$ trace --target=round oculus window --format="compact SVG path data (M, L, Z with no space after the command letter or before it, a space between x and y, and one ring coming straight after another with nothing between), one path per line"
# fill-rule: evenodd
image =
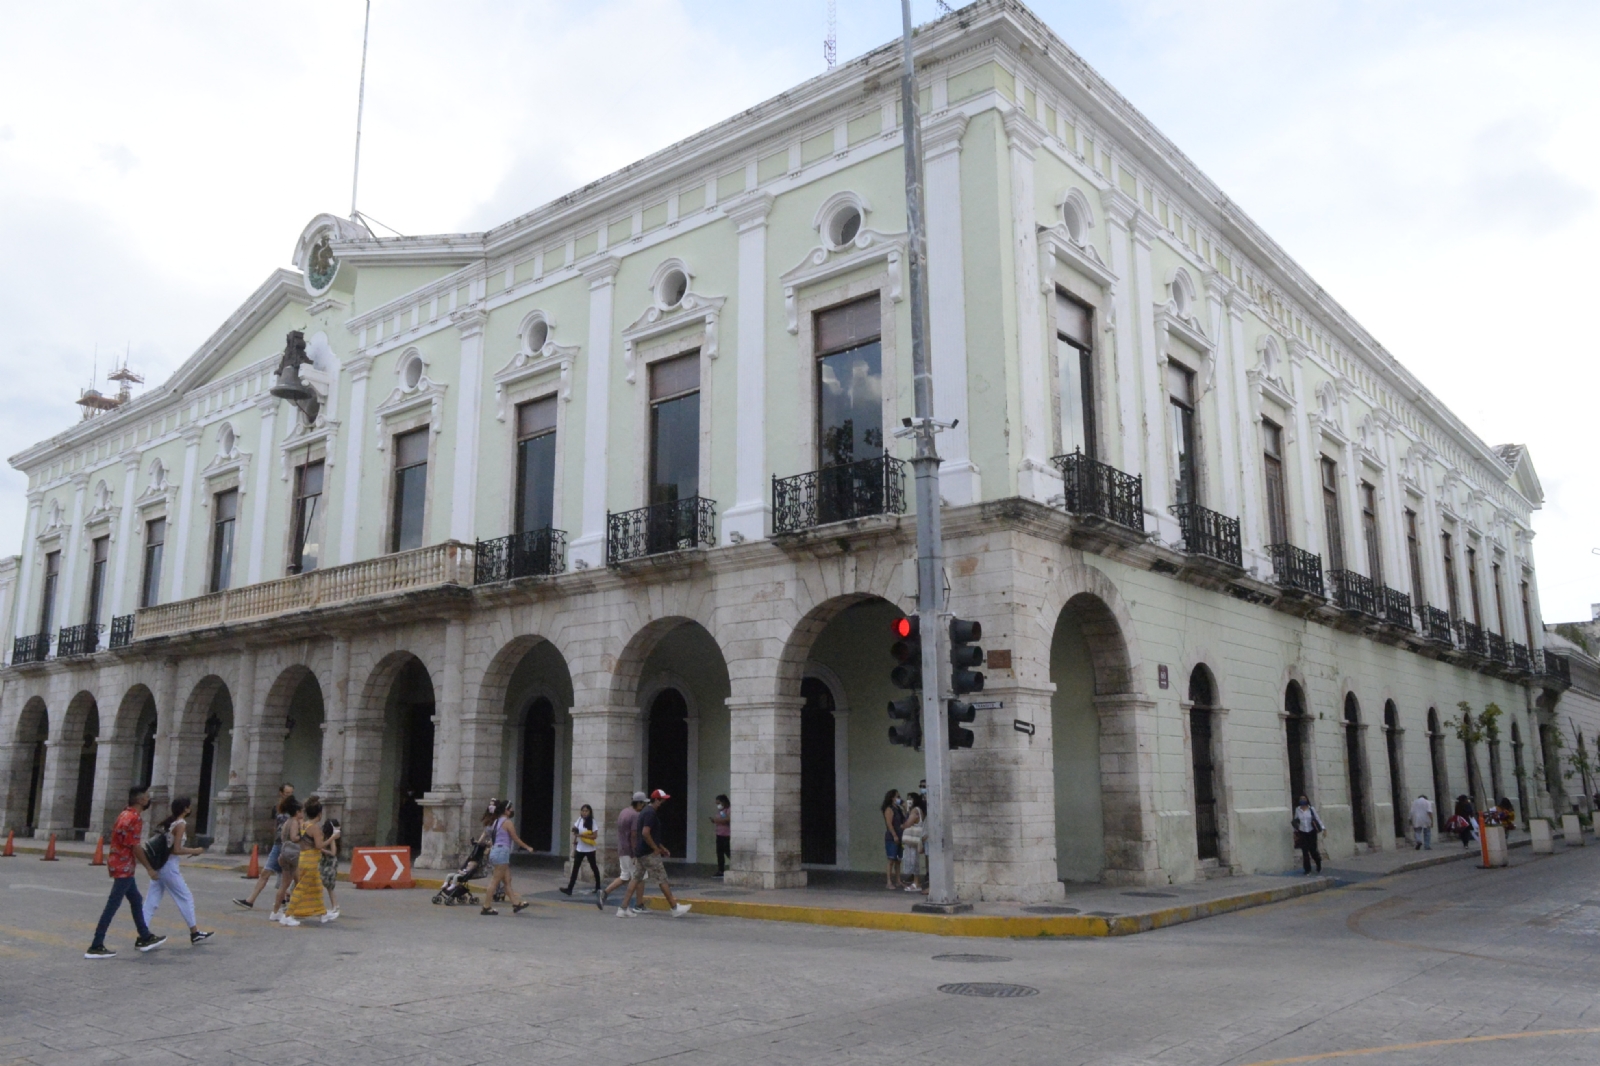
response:
M543 349L549 338L549 325L544 319L536 319L528 327L526 338L529 351L536 353Z
M842 248L853 242L861 230L862 218L860 210L853 205L848 205L836 211L830 223L829 236L830 241L835 248Z
M412 356L404 365L402 372L402 380L405 388L414 389L419 385L423 372L423 364L420 356Z
M658 300L661 306L668 309L676 307L681 303L688 290L688 279L684 272L678 269L671 269L661 280L658 291Z

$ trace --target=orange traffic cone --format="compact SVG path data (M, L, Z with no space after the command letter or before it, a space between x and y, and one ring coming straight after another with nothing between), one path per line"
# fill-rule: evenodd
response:
M106 865L104 858L104 838L101 836L97 838L97 844L90 866L102 866Z
M41 861L57 861L56 851L57 835L52 833Z
M14 843L15 831L11 829L8 833L3 852L0 852L0 857L15 857Z
M259 851L259 844L255 844L252 848L247 872L244 876L245 879L252 880L259 878L260 874Z

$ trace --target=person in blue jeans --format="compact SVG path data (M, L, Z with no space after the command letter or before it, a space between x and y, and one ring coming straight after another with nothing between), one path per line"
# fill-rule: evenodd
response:
M137 866L142 866L154 881L157 876L145 856L142 844L142 816L149 803L148 786L138 785L129 789L127 807L117 818L112 831L107 865L113 884L110 896L97 925L92 943L83 958L93 960L113 958L117 953L105 946L105 937L124 899L129 903L138 935L135 945L140 952L147 952L161 945L168 938L152 934L143 915L144 900L138 888L135 874Z

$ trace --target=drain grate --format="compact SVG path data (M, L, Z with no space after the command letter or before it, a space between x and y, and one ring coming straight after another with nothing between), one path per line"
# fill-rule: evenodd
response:
M1081 913L1079 909L1067 906L1042 904L1026 906L1021 909L1026 913L1044 915L1076 915Z
M1157 891L1126 891L1121 894L1125 896L1144 898L1173 899L1180 898L1177 893L1173 893Z
M949 994L993 998L1016 998L1037 995L1038 989L1023 985L999 983L954 983L938 986L938 991Z
M970 963L1000 963L1012 961L1012 957L984 954L954 953L934 956L934 961Z

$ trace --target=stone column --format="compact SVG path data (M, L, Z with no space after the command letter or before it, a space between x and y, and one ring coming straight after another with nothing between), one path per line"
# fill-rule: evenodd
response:
M924 123L922 137L927 224L930 353L934 385L934 415L941 421L958 423L939 437L941 495L953 505L976 503L982 499L979 468L971 461L968 410L968 364L960 170L960 147L968 121L965 114L952 113Z
M1168 873L1162 867L1158 844L1157 747L1156 702L1134 694L1097 695L1094 700L1099 717L1101 781L1105 847L1105 883L1121 885L1152 885L1168 883Z
M735 501L722 517L724 539L758 540L767 537L770 522L769 475L765 448L767 391L765 386L766 352L765 336L767 220L775 198L761 191L738 200L727 212L738 232L738 264L736 366L737 391Z
M463 798L461 770L465 706L464 695L465 622L451 619L445 626L445 653L434 717L434 763L431 788L417 801L423 809L422 843L417 865L438 870L455 864L460 844Z
M327 817L339 819L344 824L347 799L345 784L345 731L349 714L350 646L347 639L340 637L332 642L332 666L328 685L323 689L324 713L322 749L322 780L319 787ZM350 841L343 841L343 846L348 847Z
M476 539L477 480L482 392L483 333L489 315L482 306L473 305L453 312L450 317L460 333L460 376L454 429L455 449L450 526L450 538L471 545Z
M178 662L174 658L160 662L155 693L157 711L154 758L149 793L152 809L170 801L172 796L171 787L175 758L173 739L178 713Z
M246 783L250 748L250 726L259 717L256 673L257 653L252 649L245 649L240 655L238 687L233 700L233 722L230 734L229 778L217 789L213 805L212 836L226 853L238 852L255 840L250 822L250 789Z
M802 699L798 697L763 698L729 698L726 703L730 711L730 798L736 821L732 836L731 866L725 877L727 883L759 888L802 887L807 877L801 866L800 831L800 748Z
M104 728L96 746L94 801L90 826L91 836L109 835L116 817L126 805L126 790L134 783L131 779L131 766L134 760L135 744L127 740L119 739L112 730L113 724L109 717L102 719ZM0 755L0 765L11 765L4 755Z
M51 832L65 832L71 829L74 784L80 746L65 743L57 732L45 740L45 760L36 836L41 839ZM52 723L58 730L60 724Z
M360 696L352 679L346 686L347 697L343 716L341 753L342 778L347 806L343 822L345 843L349 846L388 843L377 839L378 806L388 798L379 796L386 708L382 697L370 704Z
M1003 116L1009 152L1012 263L1018 327L1016 335L1021 435L1017 494L1043 502L1060 493L1061 481L1049 464L1052 437L1049 400L1050 392L1044 349L1045 318L1041 302L1035 204L1035 154L1045 135L1039 125L1021 111L1013 110Z
M585 404L583 455L583 483L580 534L572 543L570 554L575 570L604 566L608 483L607 468L609 429L609 385L611 373L612 323L616 275L620 267L619 259L607 257L583 271L590 285L589 339L583 364Z
M572 707L571 807L575 809L586 802L591 806L601 831L601 861L606 877L614 876L619 868L617 860L616 819L619 812L628 805L637 780L636 757L639 714L636 708L594 702ZM577 700L604 698L600 695L579 692Z

